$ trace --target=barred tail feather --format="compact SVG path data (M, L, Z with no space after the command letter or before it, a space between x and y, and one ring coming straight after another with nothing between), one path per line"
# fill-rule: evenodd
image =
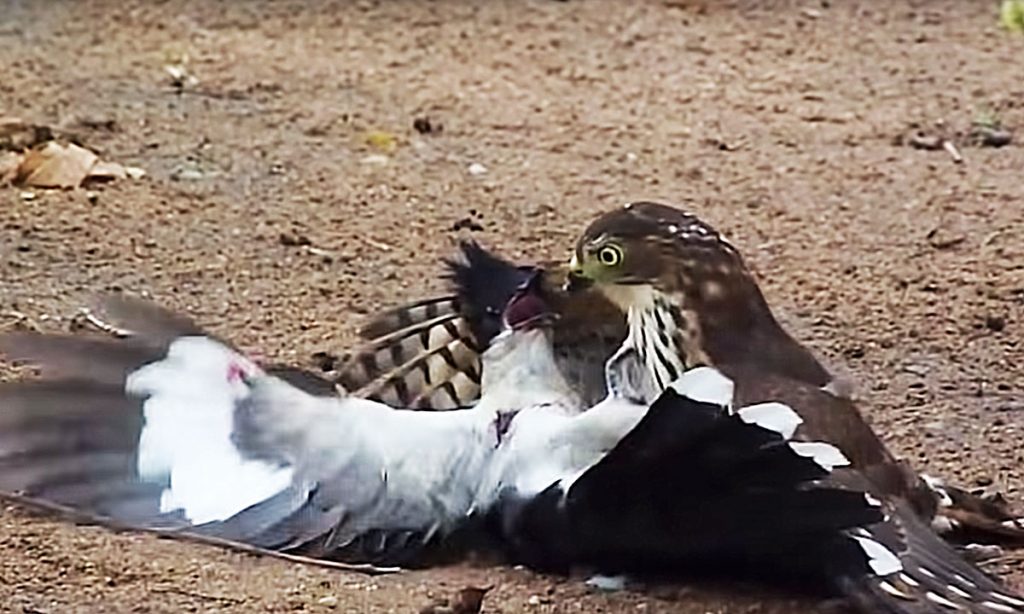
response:
M336 379L351 395L375 399L395 407L408 407L430 409L451 409L464 406L475 400L479 393L480 369L479 349L469 332L465 320L455 315L444 315L393 332L356 349L339 369Z
M375 340L405 329L446 316L457 316L459 311L457 298L452 295L447 295L423 300L391 308L376 314L361 326L357 332L360 337L367 340Z

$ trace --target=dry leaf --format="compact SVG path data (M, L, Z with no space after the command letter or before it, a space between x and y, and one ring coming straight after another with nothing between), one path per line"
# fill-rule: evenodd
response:
M485 595L495 587L491 585L486 587L478 587L468 586L462 589L451 599L436 599L429 605L420 609L419 614L479 614L482 608Z
M64 144L51 141L41 147L28 151L25 155L17 176L17 181L25 186L71 188L79 186L89 173L98 160L98 155L75 144Z
M0 152L0 185L14 182L16 178L23 159L23 154L16 152Z
M460 590L453 605L454 614L477 614L481 611L485 595L493 589L493 585L485 587L476 587L468 586Z

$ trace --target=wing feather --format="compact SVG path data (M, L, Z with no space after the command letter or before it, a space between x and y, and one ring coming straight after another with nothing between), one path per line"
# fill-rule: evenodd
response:
M318 381L308 393L262 371L233 349L205 336L178 337L162 344L170 330L182 330L181 322L166 317L155 327L136 321L136 330L156 331L156 338L139 335L117 340L22 334L0 336L0 347L8 356L42 365L43 380L0 383L0 489L73 509L99 521L148 529L171 528L276 550L305 550L326 557L377 562L407 561L435 538L459 527L472 507L474 476L493 447L490 420L471 410L439 413L400 412L370 400L323 395ZM157 313L148 308L134 311L135 315Z

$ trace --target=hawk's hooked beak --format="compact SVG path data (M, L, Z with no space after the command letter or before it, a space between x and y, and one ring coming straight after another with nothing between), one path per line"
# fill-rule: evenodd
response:
M593 284L593 280L584 275L582 266L576 253L574 253L569 264L569 270L567 279L562 289L571 293L584 290Z

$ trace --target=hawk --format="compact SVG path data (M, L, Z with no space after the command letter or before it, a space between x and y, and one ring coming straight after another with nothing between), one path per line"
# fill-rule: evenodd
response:
M497 315L499 324L482 355L482 394L474 407L446 412L399 411L375 401L334 394L309 373L291 384L183 318L150 305L121 300L106 305L118 327L135 333L125 340L32 334L0 335L0 347L10 357L42 366L42 379L0 383L0 490L55 504L101 522L208 536L261 549L380 564L424 564L434 547L483 534L494 537L512 560L561 573L582 564L610 573L681 572L801 583L815 592L845 596L863 612L921 612L913 600L979 612L1024 612L1024 602L959 558L925 526L881 499L838 449L826 442L793 440L802 419L782 402L737 405L732 381L712 367L692 369L674 380L650 405L634 402L634 391L610 395L592 407L585 406L561 373L551 343L552 316L538 272L520 271L526 276ZM894 535L910 534L916 548L909 557Z
M805 420L799 435L832 442L890 495L907 499L923 518L933 520L941 530L962 529L1017 541L1024 539L1024 526L1006 507L994 505L926 476L920 476L892 455L864 419L852 399L833 393L837 383L814 357L781 328L738 250L710 225L688 212L656 202L635 202L603 214L593 221L577 240L571 260L568 287L588 294L597 289L627 315L627 345L635 349L657 392L679 372L701 365L714 365L737 381L737 396L748 403L762 396L785 399Z

